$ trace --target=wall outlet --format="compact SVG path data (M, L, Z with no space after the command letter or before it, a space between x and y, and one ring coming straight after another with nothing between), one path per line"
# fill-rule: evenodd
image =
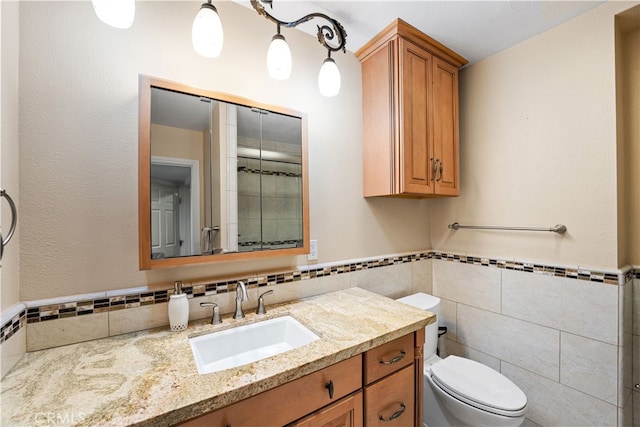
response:
M310 252L307 257L308 261L317 260L318 258L318 241L316 240L310 240Z

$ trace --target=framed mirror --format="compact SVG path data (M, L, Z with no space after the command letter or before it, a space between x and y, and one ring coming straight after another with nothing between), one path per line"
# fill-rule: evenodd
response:
M306 119L304 114L290 110L146 76L140 76L139 85L139 266L143 270L201 263L309 254L308 180L307 175Z

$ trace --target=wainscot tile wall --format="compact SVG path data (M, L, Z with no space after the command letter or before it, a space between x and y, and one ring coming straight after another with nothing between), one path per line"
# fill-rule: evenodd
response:
M588 268L562 266L425 251L409 254L302 267L293 271L228 279L185 282L184 289L189 296L191 320L206 318L211 312L198 306L201 301L215 301L225 314L234 310L234 292L239 280L249 284L250 300L244 307L248 310L255 308L259 293L274 288L274 294L267 296L267 305L357 286L394 298L417 292L429 292L442 298L439 323L448 327L448 332L440 341L441 355L456 354L482 362L502 372L527 393L529 405L527 416L530 422L543 426L640 426L640 392L633 392L635 384L640 383L640 267L616 271L595 271ZM30 302L9 319L3 319L0 344L26 329L27 350L31 351L150 328L168 326L167 301L173 290L154 287L106 292L83 297Z
M619 272L591 272L573 268L537 269L543 274L531 274L531 268L484 268L486 263L448 262L449 256L433 260L433 294L442 298L439 323L449 329L440 342L441 356L453 354L477 360L498 370L517 384L527 395L529 406L526 418L542 426L639 426L637 403L634 422L634 407L631 401L639 395L631 391L638 382L638 335L632 335L633 309L633 287L638 285L637 270L629 268ZM634 361L636 368L634 376L632 370Z

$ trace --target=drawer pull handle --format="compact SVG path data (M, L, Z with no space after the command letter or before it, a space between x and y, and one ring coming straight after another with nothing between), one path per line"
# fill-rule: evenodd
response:
M407 354L403 351L401 351L400 355L397 356L388 361L384 361L383 359L379 359L379 363L383 365L388 365L396 363L402 360L406 355Z
M389 422L398 418L405 412L406 408L405 404L401 402L400 403L401 409L392 414L389 418L385 418L381 415L379 416L379 420L385 422Z
M334 385L331 379L329 382L330 383L325 384L325 388L328 389L330 399L333 399L334 391Z

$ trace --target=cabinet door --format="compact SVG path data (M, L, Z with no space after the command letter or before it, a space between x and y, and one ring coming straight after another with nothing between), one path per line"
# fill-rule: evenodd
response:
M394 92L394 58L397 53L395 41L389 41L376 49L362 64L363 106L363 191L365 197L378 196L386 196L395 192L397 184L394 176L397 166L395 149L396 131L394 114L396 110Z
M228 406L193 419L181 424L184 427L263 427L282 426L330 404L360 389L362 385L362 357L358 355L308 375ZM332 395L328 390L331 383Z
M435 180L435 193L441 195L459 195L459 156L458 151L459 147L458 126L458 69L434 56L433 61L433 150L433 157L438 160L436 166L437 172Z
M400 126L401 178L400 193L427 194L433 193L433 150L431 146L433 127L431 109L432 98L431 94L432 66L433 57L430 53L405 39L400 38L401 69L400 74L400 86L399 90L401 99Z
M365 388L364 404L365 410L365 427L404 427L414 425L415 419L415 409L414 366L411 365Z
M311 415L291 424L289 427L359 427L363 425L363 404L362 391L355 394L318 411Z

